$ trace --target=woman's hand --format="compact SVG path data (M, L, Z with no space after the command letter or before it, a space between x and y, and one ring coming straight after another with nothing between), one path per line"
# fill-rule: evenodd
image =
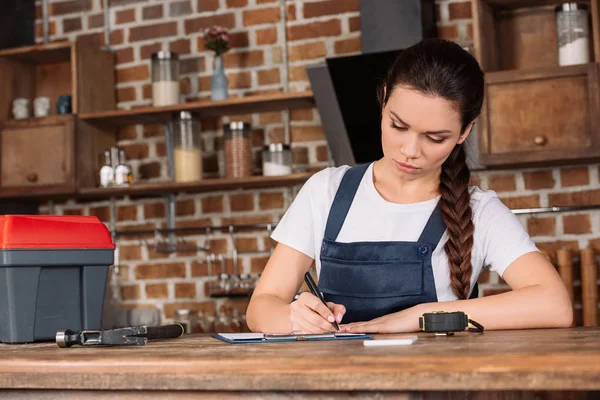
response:
M391 333L414 332L419 331L419 318L422 314L419 309L419 306L415 306L408 309L398 312L379 317L369 321L359 322L347 324L340 326L340 331L352 333Z
M306 333L322 333L336 331L332 324L334 322L340 322L347 309L342 305L328 302L326 307L319 298L308 292L302 292L298 299L290 304L290 320L292 327L292 331Z

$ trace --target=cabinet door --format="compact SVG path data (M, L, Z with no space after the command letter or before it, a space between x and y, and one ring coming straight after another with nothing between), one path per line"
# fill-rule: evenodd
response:
M598 104L598 64L592 64L524 71L511 71L490 73L486 74L486 98L482 115L481 144L481 161L485 166L513 166L556 162L579 159L588 159L598 156L600 152L597 128L597 121L600 110Z
M1 132L1 186L3 190L12 187L26 187L33 188L43 186L58 186L73 185L74 179L73 169L74 147L74 125L72 116L57 116L36 120L6 122Z

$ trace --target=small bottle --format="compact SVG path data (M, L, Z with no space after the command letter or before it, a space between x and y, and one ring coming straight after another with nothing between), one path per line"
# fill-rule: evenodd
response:
M100 171L100 185L103 187L108 187L112 185L114 181L115 170L113 169L111 161L111 153L109 149L104 152L105 159L105 163L102 167Z
M119 159L117 167L115 169L115 185L129 185L132 181L132 176L130 167L125 163L125 153L123 149L119 149Z

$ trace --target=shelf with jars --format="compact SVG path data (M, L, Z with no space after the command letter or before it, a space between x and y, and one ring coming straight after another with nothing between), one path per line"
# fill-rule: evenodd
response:
M481 163L489 168L560 164L564 163L588 162L600 157L600 132L598 128L600 103L597 93L600 86L598 67L600 59L600 18L598 0L569 3L553 0L472 0L474 52L485 74L485 101L478 130Z

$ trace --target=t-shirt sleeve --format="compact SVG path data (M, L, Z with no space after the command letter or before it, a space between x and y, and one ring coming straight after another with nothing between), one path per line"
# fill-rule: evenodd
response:
M313 221L315 213L312 197L312 188L319 182L320 178L317 174L309 178L298 193L290 206L272 233L271 238L277 242L281 243L301 252L314 259L315 258L314 239L314 223Z
M493 191L488 191L484 197L477 217L474 222L475 226L475 239L481 241L482 245L484 266L497 273L502 277L506 269L519 257L530 252L539 251L522 224L513 212L501 202Z

